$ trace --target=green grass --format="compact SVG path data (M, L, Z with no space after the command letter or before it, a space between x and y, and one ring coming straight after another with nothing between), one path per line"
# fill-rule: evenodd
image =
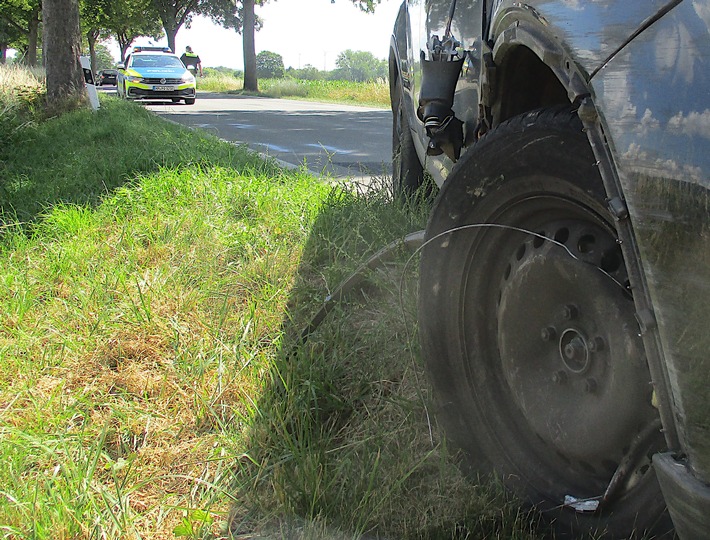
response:
M217 138L206 136L196 136L191 132L170 123L157 121L154 115L139 107L129 107L115 99L105 99L97 112L85 109L71 115L66 115L43 124L41 130L31 126L18 132L11 143L0 148L0 169L5 180L0 187L0 206L5 220L9 213L22 222L32 221L47 208L58 202L93 205L137 173L155 172L163 168L192 167L206 164L230 166L243 162L262 167L261 162L244 150L228 145L217 144ZM86 189L86 182L97 182L90 189Z
M223 72L214 70L207 70L204 77L197 78L197 87L199 91L220 92L224 92L237 91L243 89L243 80Z
M495 485L471 483L462 478L439 431L428 419L429 391L416 344L416 261L402 251L384 268L369 272L362 283L302 345L297 338L328 293L381 246L424 225L428 208L425 203L394 204L386 186L363 192L317 179L301 171L283 171L234 146L163 121L136 104L103 97L100 112L76 111L17 129L10 135L15 152L3 150L2 219L0 250L0 508L0 533L12 539L101 538L229 538L258 531L274 538L351 538L364 532L400 539L488 538L538 539L530 522Z
M380 81L360 83L345 81L313 80L298 80L287 78L281 79L259 79L258 83L260 95L269 97L303 99L308 100L374 106L385 108L389 108L390 104L389 87L386 81ZM220 72L213 71L202 78L198 79L198 90L218 92L241 93L243 88L243 80Z
M14 66L0 66L0 147L5 147L10 143L12 136L22 128L32 124L42 116L41 103L44 99L45 92L44 83L44 73L38 70L31 70Z

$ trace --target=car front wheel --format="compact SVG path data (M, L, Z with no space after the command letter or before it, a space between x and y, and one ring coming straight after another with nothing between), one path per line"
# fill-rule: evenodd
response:
M439 416L451 439L463 450L465 469L473 474L496 475L511 491L547 516L559 538L578 538L589 531L615 538L636 538L647 532L659 536L672 530L650 458L665 446L657 411L652 404L652 387L627 272L595 160L576 114L567 107L541 110L516 117L498 126L467 152L446 181L430 217L421 263L419 320L422 346L440 409Z

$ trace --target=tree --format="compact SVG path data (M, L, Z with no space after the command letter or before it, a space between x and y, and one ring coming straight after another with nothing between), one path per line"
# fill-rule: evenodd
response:
M17 28L12 26L2 17L0 17L0 64L5 64L7 57L7 49L16 44L17 44L22 35Z
M303 68L297 69L290 67L286 70L286 75L290 77L295 79L306 80L321 80L325 78L325 73L310 64L306 64Z
M261 5L267 0L204 0L198 11L225 28L231 28L242 35L244 62L245 67L244 74L244 89L257 91L256 57L254 33L261 28L262 23L255 13L255 5Z
M34 67L37 63L37 53L42 9L41 0L0 0L0 20L4 29L2 33L13 39L11 43L23 51L23 62Z
M223 0L202 0L206 3L201 6L201 12L209 16L216 22L227 28L233 28L242 34L244 65L244 90L258 92L258 82L255 40L255 33L261 26L261 22L255 12L255 6L262 5L267 0L241 0L241 8L239 8L237 0L226 0L234 3L228 8L220 7ZM381 0L351 0L355 6L366 12L374 12L376 6ZM176 0L152 0L156 2L160 1L164 2Z
M282 56L276 53L269 51L262 51L256 55L256 68L257 76L263 78L283 78L284 74L284 65Z
M237 0L233 0L234 10L229 10L231 15L222 19L218 16L214 17L214 7L210 7L210 3L206 0L207 4L203 8L203 13L210 15L215 21L227 28L231 27L242 34L244 65L244 90L258 92L258 82L255 40L255 33L261 26L261 22L255 14L255 6L262 5L267 0L241 0L241 8L237 8ZM374 12L376 6L382 0L351 0L355 6L366 12ZM212 0L218 2L223 0ZM212 9L213 13L209 14Z
M43 53L45 61L46 75L47 99L50 104L56 104L68 96L85 97L86 93L83 72L79 59L81 52L81 38L78 0L43 0L42 12L43 24Z
M255 13L255 6L264 4L264 0L225 0L212 0L204 6L203 13L210 17L215 22L226 28L233 28L238 33L242 34L244 66L244 90L258 91L256 67L255 32L261 28L262 23Z
M244 78L243 86L244 90L258 92L258 83L256 69L255 32L256 17L255 14L255 0L242 0L243 10L243 44L244 68Z
M387 77L387 62L383 60L378 60L372 53L363 51L353 51L349 49L340 53L336 60L337 69L332 73L332 78L360 82L371 81Z
M120 62L125 59L126 51L138 36L149 36L155 39L162 37L163 29L159 16L153 5L140 0L109 0L108 21L109 30L117 39L120 51Z
M177 33L183 25L189 26L193 16L202 12L208 0L152 0L152 3L155 8L162 23L169 46L173 52L176 52L175 41Z
M95 48L96 60L96 70L108 69L109 68L114 68L116 64L116 60L107 46L101 43L97 43Z
M152 0L162 22L168 42L169 47L175 51L175 37L178 31L183 25L189 26L193 16L198 14L206 16L225 28L232 28L238 33L242 33L243 41L245 71L244 78L244 89L257 91L256 60L256 54L254 42L254 32L261 27L261 23L255 14L254 9L255 5L260 5L266 0Z
M87 41L88 45L92 71L97 71L96 49L96 45L99 38L103 35L107 34L108 22L108 13L104 1L100 0L80 0L80 19L82 32Z
M254 9L255 5L262 5L265 0L242 0L242 22L243 44L244 64L245 68L244 72L244 89L250 91L258 92L257 65L255 47L254 31L260 27L260 23L255 15ZM364 12L374 12L376 6L382 0L350 0Z

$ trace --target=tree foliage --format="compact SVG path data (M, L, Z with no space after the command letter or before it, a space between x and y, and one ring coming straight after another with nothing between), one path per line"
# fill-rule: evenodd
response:
M33 66L37 65L37 55L42 9L41 0L0 0L0 48L14 47L21 51L23 62L28 65Z
M106 38L109 34L107 30L108 26L108 17L105 2L100 0L80 0L80 15L81 31L88 44L92 70L96 72L97 68L96 51L97 41L102 37Z
M286 76L296 79L305 80L323 80L326 76L326 72L321 71L317 68L310 64L307 64L302 68L297 69L290 67L286 70Z
M269 51L262 51L256 55L256 68L257 76L263 78L283 78L285 69L282 56L276 53Z
M114 68L116 63L116 59L112 56L111 52L107 46L101 43L97 43L95 47L96 65L96 71L110 68Z
M381 3L381 0L352 0L353 3L363 11L369 13L373 13L377 5Z
M241 0L211 0L202 6L201 14L210 18L216 24L228 29L233 29L239 33L241 32L243 19L242 14Z
M178 30L184 25L189 25L194 15L200 13L205 0L152 0L152 4L156 11L162 23L168 42L168 46L175 52L175 40Z
M6 61L7 51L9 47L18 48L19 46L20 40L23 34L19 29L11 25L5 18L6 14L4 12L0 19L0 63L4 64Z
M175 42L177 33L182 26L189 27L194 16L199 15L204 15L210 18L216 23L226 28L235 27L240 27L241 22L238 16L238 3L234 0L152 0L152 4L162 23L169 47L176 52Z
M11 46L18 48L21 43L21 38L27 34L27 24L29 9L29 2L26 0L0 0L0 44Z
M160 38L164 32L157 12L151 3L140 0L103 0L109 2L109 29L111 34L116 37L119 44L121 62L125 59L126 51L138 36L149 36L155 39Z

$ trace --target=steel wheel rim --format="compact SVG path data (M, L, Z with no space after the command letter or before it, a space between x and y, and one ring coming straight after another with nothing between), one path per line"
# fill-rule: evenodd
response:
M632 298L629 293L624 265L611 226L590 208L564 195L536 194L515 199L492 210L489 221L531 231L527 234L504 228L477 229L469 252L464 301L461 307L461 331L469 363L485 362L485 383L480 382L481 372L471 371L468 378L481 408L492 402L497 411L488 413L488 423L501 423L501 444L530 448L542 467L538 480L531 480L543 492L550 488L542 478L551 470L580 496L599 496L623 458L633 437L657 416L651 405L651 387L640 373L647 374L641 342L637 335ZM626 486L629 491L648 468L648 459L642 459ZM632 360L619 363L621 350ZM481 273L495 276L487 284ZM487 321L485 313L495 313Z

